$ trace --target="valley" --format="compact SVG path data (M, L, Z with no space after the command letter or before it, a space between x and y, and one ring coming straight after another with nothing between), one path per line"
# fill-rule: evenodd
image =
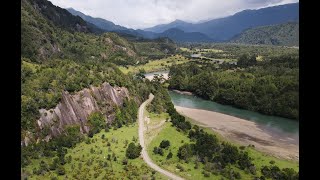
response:
M21 179L191 179L253 179L258 180L299 179L299 47L298 34L299 30L298 3L273 6L252 10L244 10L225 17L197 23L188 23L181 20L148 28L140 29L128 28L105 19L87 15L70 7L58 7L54 1L40 0L21 0Z

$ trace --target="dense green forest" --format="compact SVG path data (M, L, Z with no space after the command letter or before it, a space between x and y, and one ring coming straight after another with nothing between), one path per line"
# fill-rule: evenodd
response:
M264 61L257 61L255 55L243 55L238 60L237 65L231 65L223 64L221 68L217 68L209 63L200 66L195 63L191 63L173 66L170 69L170 73L169 88L183 90L192 91L197 95L202 97L219 103L232 105L237 107L259 112L270 115L275 115L298 120L299 114L299 60L298 56L294 54L264 58Z
M179 45L187 48L191 51L198 49L200 50L207 49L211 49L220 50L214 52L210 51L203 54L202 55L206 57L212 58L233 59L238 59L241 55L246 54L252 54L264 57L273 56L279 56L285 54L292 54L297 56L300 54L299 53L298 49L294 48L277 46L267 45L253 45L241 44L221 43L186 43L182 44L179 44ZM180 49L179 53L184 54L182 55L190 56L191 52L186 51L181 51Z
M286 23L274 25L251 28L239 34L233 38L230 42L236 43L251 44L265 44L281 46L299 46L299 22L289 22L287 23Z

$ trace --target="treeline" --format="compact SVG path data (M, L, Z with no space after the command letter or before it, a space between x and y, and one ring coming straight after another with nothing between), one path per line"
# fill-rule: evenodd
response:
M295 48L283 47L268 45L244 45L228 43L193 43L191 44L184 44L184 48L185 47L193 49L197 48L198 49L209 49L214 48L212 49L222 50L219 52L209 52L202 54L205 56L212 58L226 58L235 59L239 57L244 54L254 54L265 57L274 56L280 56L284 54L288 54L299 55L299 50Z
M222 70L211 65L202 65L201 67L194 63L189 63L181 65L175 65L170 68L170 73L169 88L174 89L190 91L201 97L223 104L233 105L233 106L263 113L269 115L275 115L298 120L299 114L299 57L295 55L285 55L266 58L262 61L257 61L255 55L242 55L239 59L237 65L224 65Z

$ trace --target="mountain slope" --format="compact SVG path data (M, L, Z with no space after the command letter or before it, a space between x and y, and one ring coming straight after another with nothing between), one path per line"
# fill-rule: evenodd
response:
M59 7L53 5L49 2L45 0L22 0L21 7L21 56L31 59L33 61L39 62L47 60L51 58L67 58L78 61L83 61L91 59L104 60L118 64L134 64L139 60L134 51L134 46L125 39L118 36L117 34L109 33L98 36L90 33L90 25L79 17L73 16L67 11ZM59 19L58 17L65 17Z
M76 10L72 8L68 8L67 11L68 11L75 16L79 16L80 17L84 20L95 25L100 28L106 31L126 30L127 30L127 28L117 25L116 26L113 22L100 18L96 18L86 15L79 11L76 11Z
M181 20L176 20L168 24L162 24L154 26L155 27L145 28L144 30L153 32L157 33L161 33L169 29L174 28L178 28L184 30L190 27L191 26L193 25L190 23L185 22Z
M248 44L261 44L276 45L295 46L299 46L299 23L297 22L290 22L288 23L287 23L276 25L258 27L249 29L236 36L232 38L230 42Z
M38 11L46 18L52 22L55 26L66 29L70 31L87 32L93 32L93 29L82 19L80 17L74 16L64 9L54 5L49 1L37 0L33 0L28 2L33 6L34 9ZM22 3L26 3L26 0L23 0Z
M198 32L203 33L209 36L210 38L223 41L227 40L246 29L254 27L269 25L283 23L291 21L299 21L299 3L294 3L290 4L283 5L264 8L256 10L245 10L228 17L216 19L201 23L195 24L188 23L184 22L174 22L167 24L145 29L151 31L155 32L159 32L167 30L173 28L178 28L184 31L189 32Z
M167 37L177 42L209 42L214 41L206 35L202 33L196 32L185 32L179 29L175 28L170 28L172 29L167 30L162 33L156 34L160 37Z

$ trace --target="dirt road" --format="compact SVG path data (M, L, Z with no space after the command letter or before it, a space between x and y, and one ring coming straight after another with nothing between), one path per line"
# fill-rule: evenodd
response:
M158 165L154 164L148 155L145 147L144 136L144 129L145 131L144 122L144 112L146 105L152 101L155 95L151 94L149 96L149 99L144 102L143 102L139 108L138 114L139 130L139 140L140 144L142 147L142 152L141 152L143 159L150 167L159 172L163 174L171 179L178 180L182 180L184 179L170 172L159 167Z

